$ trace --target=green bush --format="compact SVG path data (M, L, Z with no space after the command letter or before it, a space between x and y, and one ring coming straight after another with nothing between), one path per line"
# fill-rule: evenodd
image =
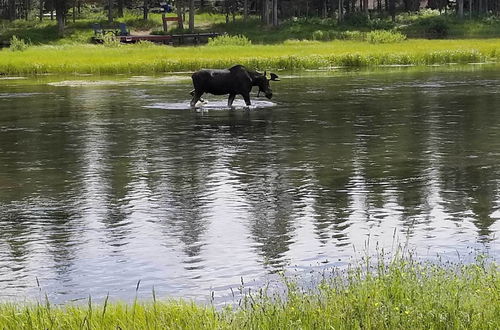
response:
M27 49L30 45L29 42L26 42L22 39L15 36L11 36L13 37L10 40L10 50L13 51L23 51Z
M251 42L246 36L242 35L236 35L232 36L228 35L223 35L213 38L209 38L208 45L209 46L215 46L213 47L222 46L247 46L251 45Z
M343 24L354 27L368 27L370 22L369 17L363 13L361 12L354 12L345 16L343 23Z
M329 34L328 31L318 30L317 30L312 33L312 40L323 41L330 40Z
M444 37L448 35L449 27L448 23L445 18L440 16L435 16L437 17L432 17L427 19L428 23L426 25L427 27L425 31L430 34L435 34L435 35L440 37Z
M360 41L364 41L365 39L365 33L358 31L346 31L340 33L340 38L338 39L349 40Z
M418 21L440 16L441 14L438 10L428 9L424 9L417 12L403 12L397 15L396 17L396 21L401 24L412 24Z
M397 43L406 40L406 35L403 34L399 32L388 31L384 30L374 30L376 31L371 31L367 33L366 34L366 40L370 43Z
M369 25L370 29L377 30L390 30L394 28L395 27L395 23L390 20L386 19L374 18L376 19L372 19L369 21Z
M424 32L426 36L442 38L447 36L450 28L450 25L446 17L442 16L425 16L418 19L415 24Z
M112 34L103 34L102 38L102 42L104 46L108 47L113 48L119 47L121 44L119 38L116 38L116 36Z

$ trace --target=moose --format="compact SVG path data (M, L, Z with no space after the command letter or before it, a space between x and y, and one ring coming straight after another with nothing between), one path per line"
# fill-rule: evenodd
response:
M262 91L268 99L272 98L272 91L269 85L269 81L279 81L278 77L275 73L270 73L270 80L266 76L266 71L264 74L247 69L241 65L236 65L228 69L217 70L215 69L203 69L192 74L192 79L194 88L190 93L193 97L190 103L191 107L194 107L204 93L210 93L216 95L222 95L229 94L228 101L228 106L231 107L235 98L238 94L242 96L247 106L251 106L250 96L250 92L253 86L258 86L259 90L257 97Z

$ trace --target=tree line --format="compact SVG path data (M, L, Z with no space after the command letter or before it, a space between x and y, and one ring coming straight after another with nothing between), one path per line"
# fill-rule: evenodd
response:
M310 17L335 18L341 21L354 15L363 15L369 17L375 15L379 17L389 16L394 20L398 12L414 12L424 8L436 9L442 12L455 12L458 17L485 15L500 15L500 0L495 0L163 0L175 9L178 16L184 17L188 13L189 30L194 30L195 11L200 10L224 13L228 22L231 15L234 20L237 14L242 15L244 21L248 20L250 15L258 15L264 25L278 26L280 21L292 17ZM0 19L14 20L19 19L32 20L37 19L42 20L46 15L52 19L57 19L60 33L64 33L64 26L68 18L75 20L81 13L81 8L90 5L99 6L107 13L108 21L112 22L114 18L123 16L125 8L142 10L144 20L147 20L151 8L160 6L160 0L103 0L99 1L87 0L0 0Z

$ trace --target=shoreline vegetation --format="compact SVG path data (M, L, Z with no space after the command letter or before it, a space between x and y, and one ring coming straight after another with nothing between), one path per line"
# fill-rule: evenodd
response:
M0 75L73 74L150 74L197 70L201 68L226 68L238 63L259 70L282 70L323 69L341 67L352 68L403 65L421 66L457 63L500 63L500 19L496 16L476 16L461 20L453 14L443 14L436 10L424 10L414 13L399 13L393 22L389 17L352 16L339 23L335 18L303 17L294 17L282 21L279 26L271 27L264 25L258 17L250 16L246 22L238 14L229 22L223 14L201 12L196 14L195 32L218 32L227 34L210 41L207 45L174 47L142 42L132 45L121 44L110 36L104 38L104 44L91 44L90 40L93 35L92 24L97 22L105 26L107 21L104 11L93 11L89 9L83 11L75 21L68 20L64 37L59 37L56 21L16 20L9 22L0 20L0 42L10 43L10 47L0 48ZM132 34L163 34L161 14L152 14L145 20L136 11L126 11L123 17L117 18L112 24L125 23ZM167 33L183 33L188 31L175 28Z
M0 328L5 329L21 328L26 329L330 329L461 329L500 329L500 265L479 256L473 264L417 262L410 257L396 257L391 260L382 261L364 260L358 265L326 274L309 289L301 289L293 279L282 277L283 289L281 293L269 293L265 289L244 296L237 307L229 306L221 308L184 301L158 301L154 293L150 303L136 302L129 304L105 301L98 305L89 300L87 304L58 306L45 302L33 304L0 303Z
M395 43L372 43L365 41L348 40L318 41L307 41L289 40L281 44L261 45L234 45L230 43L195 47L168 47L145 43L134 45L118 45L114 46L78 44L74 45L52 45L32 46L22 51L10 51L6 49L0 51L0 74L9 75L24 75L54 73L111 74L125 73L144 74L194 70L201 68L222 68L229 67L237 63L256 69L298 70L303 69L316 69L336 67L364 67L390 65L431 65L455 63L460 64L498 62L500 58L500 39L435 40L411 39Z

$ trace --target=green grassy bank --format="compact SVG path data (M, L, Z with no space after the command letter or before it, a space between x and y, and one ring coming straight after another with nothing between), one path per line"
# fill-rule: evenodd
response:
M376 264L368 268L364 265L326 275L323 280L311 290L301 290L292 282L286 282L287 298L281 298L260 292L245 297L240 308L226 308L219 310L212 307L183 302L159 302L154 299L149 303L120 304L116 303L93 304L60 307L47 304L30 305L0 304L0 329L248 329L470 329L500 329L500 271L497 264L481 261L468 265L418 263L408 259Z
M205 67L222 68L238 63L257 69L313 69L338 66L357 67L387 65L428 65L450 63L473 63L500 60L500 39L436 40L414 39L390 44L348 40L338 40L326 42L310 41L288 41L281 44L268 45L179 47L158 46L147 43L135 45L116 45L112 47L95 45L32 46L23 51L11 51L7 49L0 50L0 73L9 75L53 73L89 73L100 74L129 73L146 74L179 71L190 71Z

